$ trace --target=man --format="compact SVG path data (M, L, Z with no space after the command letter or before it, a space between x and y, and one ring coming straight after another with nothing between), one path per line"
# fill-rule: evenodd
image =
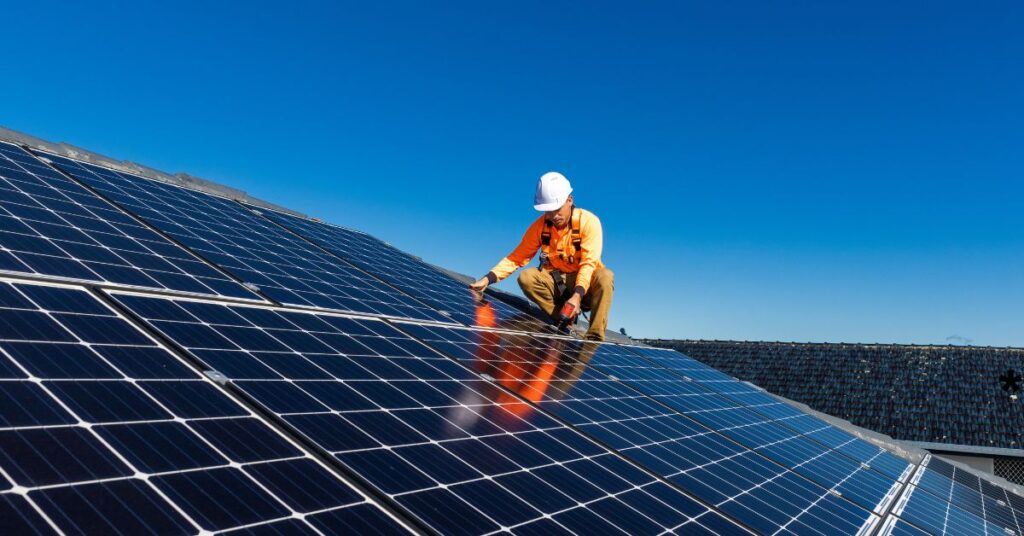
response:
M574 206L571 185L561 173L549 172L540 177L537 185L534 208L544 213L527 230L520 244L484 277L470 285L472 289L482 292L491 284L503 279L530 262L536 253L541 249L541 267L525 269L517 279L525 295L537 304L554 320L565 304L571 305L573 318L581 309L581 305L591 310L591 323L585 339L603 341L613 292L613 273L603 265L600 258L602 250L602 227L599 219L592 213Z

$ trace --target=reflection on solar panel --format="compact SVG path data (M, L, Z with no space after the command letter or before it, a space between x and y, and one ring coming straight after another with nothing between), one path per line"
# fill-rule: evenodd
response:
M521 393L526 399L538 402L541 408L597 439L760 532L790 531L799 533L852 534L869 532L879 518L845 499L828 487L818 486L782 465L798 470L814 460L788 458L777 464L737 443L729 434L742 426L719 430L714 426L704 426L624 384L617 378L601 372L609 365L615 365L619 355L640 359L623 349L612 345L582 344L576 341L544 339L522 334L503 334L404 324L403 328L428 344L496 378L499 383ZM720 406L714 396L695 397L694 402L711 412ZM836 468L821 463L821 469L834 473Z
M671 530L687 533L746 533L738 526L568 428L381 321L260 308L117 294L115 298L204 363L233 380L233 384L378 490L393 499L431 528L450 534L477 534L509 529L514 533L653 534Z
M0 142L0 248L0 270L89 281L252 299L258 297L197 258L139 223L110 204L47 166L17 146Z
M893 514L933 534L980 534L1005 535L1024 534L1024 498L934 457L928 457L921 465L904 494L893 510Z
M275 225L234 201L52 155L45 155L63 171L87 184L171 237L248 283L257 286L263 294L282 304L339 309L347 311L447 322L451 320L420 304L341 260L318 249Z
M540 321L497 299L489 299L483 304L479 303L476 294L468 289L467 285L441 272L422 261L366 234L307 219L275 212L267 211L265 215L274 221L309 239L367 271L372 273L436 309L448 312L453 318L469 326L499 327L527 331L553 331L549 323Z
M81 288L0 282L0 525L5 533L179 534L247 527L253 530L310 529L321 524L373 528L392 533L403 532L399 525L369 500L173 355Z

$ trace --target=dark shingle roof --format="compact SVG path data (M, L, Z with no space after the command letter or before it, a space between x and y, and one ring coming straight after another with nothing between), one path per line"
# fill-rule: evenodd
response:
M709 365L751 382L771 392L806 404L818 411L849 420L854 424L903 440L978 447L1024 449L1024 399L1014 399L1002 387L1000 377L1011 368L1020 373L1024 365L1024 349L947 346L928 346L665 340L647 340L650 344L673 348Z

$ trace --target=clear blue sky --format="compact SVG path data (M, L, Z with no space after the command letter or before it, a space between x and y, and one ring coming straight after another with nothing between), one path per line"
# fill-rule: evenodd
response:
M0 124L170 171L188 171L330 221L370 232L435 263L478 276L512 248L533 217L532 192L537 175L562 170L575 184L578 204L601 215L606 232L605 259L618 276L610 326L637 336L814 341L943 343L954 334L982 345L1024 345L1024 60L1024 3L808 2L510 3L500 5L361 2L351 5L181 2L157 6L23 2L4 5Z

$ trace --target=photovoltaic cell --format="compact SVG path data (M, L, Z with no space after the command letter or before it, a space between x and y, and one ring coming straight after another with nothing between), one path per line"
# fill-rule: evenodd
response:
M114 298L213 369L229 377L233 385L272 412L382 494L388 496L428 526L446 534L482 534L505 530L519 534L566 534L747 533L742 528L520 400L381 321L259 307L236 306L114 293Z
M622 382L623 378L603 373L604 365L613 364L615 346L513 334L402 324L402 328L430 345L476 369L577 428L762 533L791 532L810 534L863 533L871 529L878 518L846 499L728 438L729 430L716 430L688 417ZM715 396L703 398L708 410L715 409ZM810 460L792 463L790 467L797 470ZM633 359L640 358L621 350Z
M469 290L466 284L457 280L422 261L367 234L304 218L266 210L265 216L314 242L437 309L449 313L453 319L470 326L498 327L523 331L552 332L553 328L549 324L494 298L488 298L481 304L479 294Z
M45 154L61 170L90 186L176 240L247 283L255 286L268 297L283 304L333 309L363 313L445 322L452 322L448 318L404 295L336 257L322 251L261 217L235 201L53 155Z
M386 532L400 533L405 531L379 507L202 376L80 287L0 282L0 426L0 526L5 533L188 534L245 527L256 532L287 520L293 528L309 532L320 522L340 516L356 516Z
M181 248L141 224L73 181L63 176L17 146L0 142L0 270L71 279L257 300L257 296Z

